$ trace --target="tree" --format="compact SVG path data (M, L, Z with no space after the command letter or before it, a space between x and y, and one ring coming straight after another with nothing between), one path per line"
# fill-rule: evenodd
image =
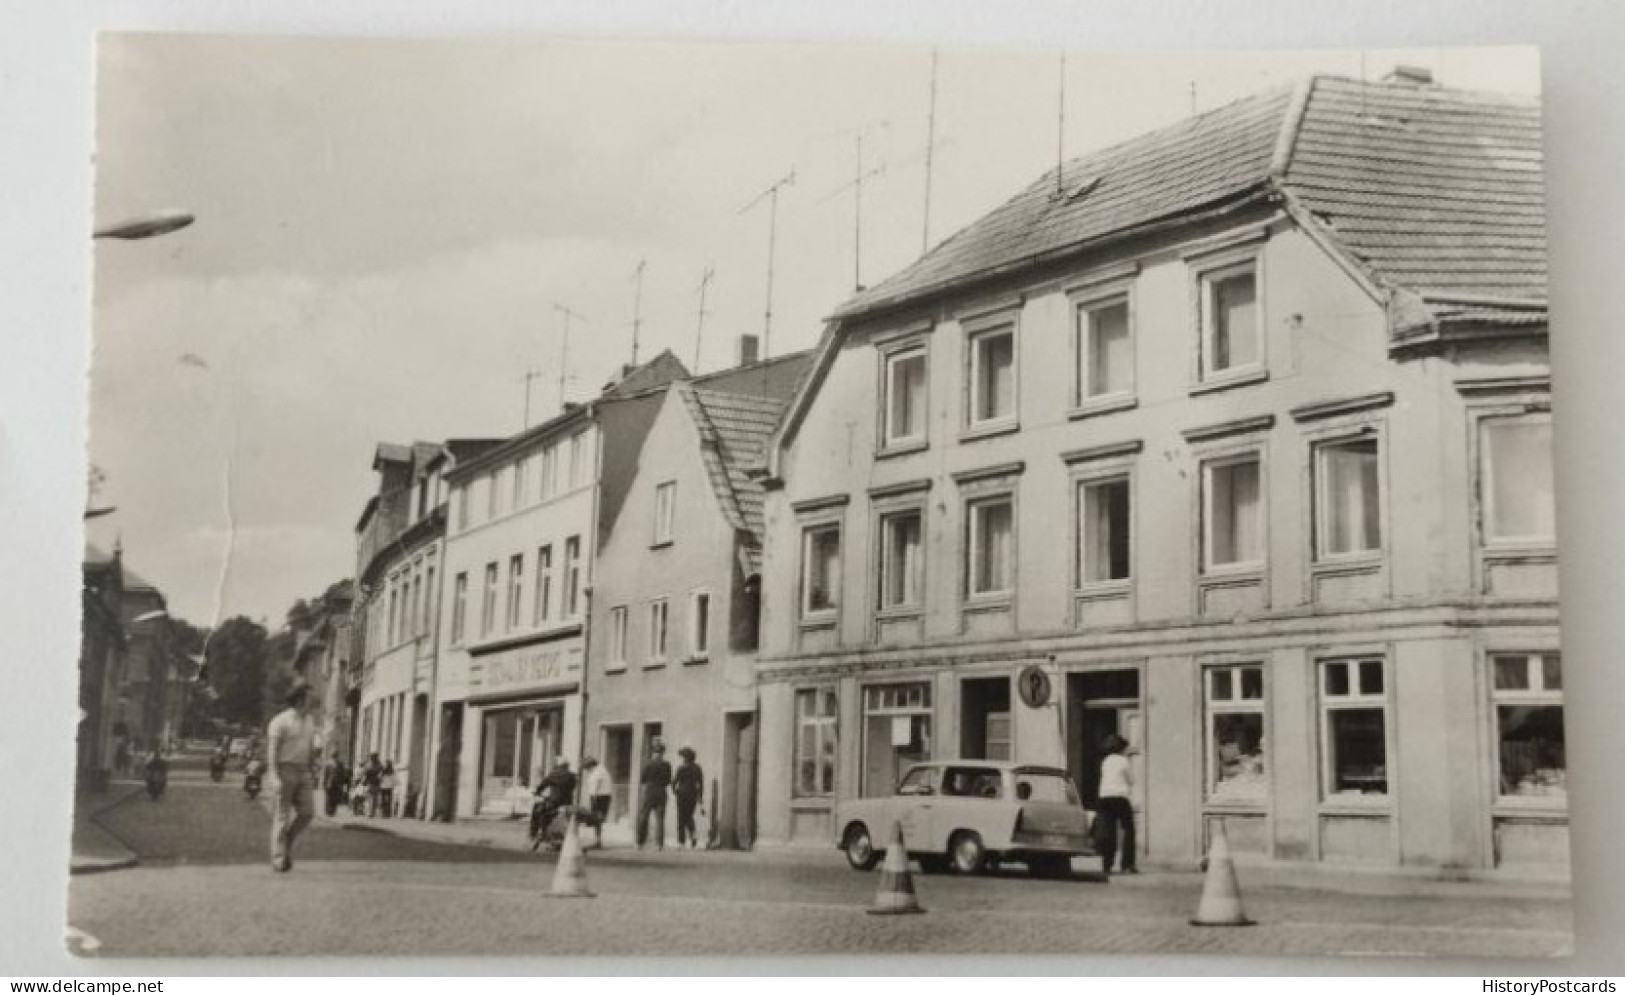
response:
M258 728L267 718L264 693L268 669L268 636L264 627L243 616L225 620L208 640L206 658L209 685L215 693L213 713L216 718L230 723Z

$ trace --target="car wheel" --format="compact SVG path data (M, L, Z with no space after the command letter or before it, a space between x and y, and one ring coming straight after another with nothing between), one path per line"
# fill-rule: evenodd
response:
M986 854L981 838L974 831L960 831L950 840L949 855L954 871L963 874L974 874L982 870L986 861Z
M1028 861L1028 868L1031 875L1038 878L1053 879L1062 879L1069 878L1071 874L1071 867L1070 858L1059 856L1035 856Z
M879 856L874 847L872 838L866 826L859 823L851 826L847 830L843 849L850 866L857 871L870 871L878 863Z

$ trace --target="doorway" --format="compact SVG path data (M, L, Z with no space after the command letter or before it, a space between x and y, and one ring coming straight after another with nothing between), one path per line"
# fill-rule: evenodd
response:
M463 705L459 703L441 707L436 757L435 792L433 817L436 821L453 822L458 788L458 772L461 760Z
M605 726L602 731L603 747L603 762L612 784L611 821L620 821L626 818L630 804L630 791L633 762L633 730L630 724Z
M1010 678L971 678L961 681L961 730L960 757L967 759L1012 760Z
M1126 668L1068 674L1067 679L1067 711L1068 767L1086 807L1092 810L1098 807L1100 762L1104 755L1101 746L1108 736L1115 734L1129 742L1132 779L1131 801L1138 817L1143 808L1144 786L1143 718L1139 669ZM1142 831L1139 837L1143 843L1146 834Z
M756 751L756 725L754 712L732 712L725 715L723 754L723 774L717 808L718 845L730 849L751 849L755 839Z

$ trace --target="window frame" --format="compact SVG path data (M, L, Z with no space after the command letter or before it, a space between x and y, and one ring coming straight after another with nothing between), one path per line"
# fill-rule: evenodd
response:
M677 487L677 480L668 480L655 485L653 535L650 548L659 548L671 545L674 541L674 534Z
M1310 492L1309 510L1311 525L1309 538L1311 562L1318 567L1336 567L1384 561L1387 556L1390 526L1388 507L1387 442L1385 434L1377 424L1367 423L1356 428L1330 431L1308 435ZM1340 446L1368 442L1375 446L1376 504L1378 539L1375 547L1339 552L1329 551L1329 531L1330 527L1328 477L1325 467L1327 452Z
M496 598L499 565L497 561L491 561L485 565L484 580L481 595L481 621L479 638L483 639L488 637L494 632L496 619Z
M505 617L505 630L511 632L520 628L522 624L524 553L517 553L509 557L508 570L507 599Z
M964 543L962 561L964 570L962 592L967 604L978 604L1006 602L1015 597L1019 573L1017 509L1014 488L967 496L964 501ZM976 590L976 583L986 551L982 548L980 526L986 528L981 514L993 506L1006 506L1009 514L1009 560L1006 566L1005 586L996 589Z
M877 455L883 456L918 451L929 447L931 412L930 358L929 339L924 333L914 333L897 340L891 341L880 347L880 406L877 415L878 436L877 443ZM893 416L893 401L895 382L894 369L898 364L919 358L923 368L921 383L920 424L917 432L905 436L894 433Z
M791 751L792 761L791 794L792 799L834 799L839 789L840 771L840 696L836 684L795 687L792 697L793 723ZM812 758L814 783L811 790L806 790L802 784L801 767L805 759L802 754L803 730L806 726L814 729L814 754ZM826 791L817 783L826 741L830 744L829 785ZM805 700L812 703L811 710L804 710L801 703ZM822 711L821 704L829 702L829 712Z
M923 501L888 506L877 510L877 534L879 538L874 574L876 586L875 611L882 616L917 615L923 612L926 601L926 507ZM914 518L918 524L918 548L911 585L914 596L912 601L892 603L888 601L888 590L892 576L892 525L904 518Z
M1373 649L1369 651L1353 651L1317 656L1314 668L1320 803L1323 808L1370 809L1391 809L1397 802L1399 782L1395 762L1398 758L1393 711L1393 672L1387 652ZM1384 791L1380 794L1345 795L1334 791L1336 776L1330 717L1333 712L1366 710L1380 709L1383 717L1383 745ZM1335 664L1349 667L1351 693L1333 696L1327 690L1327 669ZM1359 671L1359 664L1376 661L1381 667L1383 689L1379 694L1365 694Z
M1486 409L1475 412L1473 431L1475 452L1474 467L1479 544L1488 554L1555 550L1557 540L1556 499L1555 435L1550 410L1539 410L1537 405L1530 405L1511 410L1503 408ZM1491 533L1497 509L1494 498L1493 448L1489 443L1489 431L1494 423L1525 424L1538 424L1547 426L1549 459L1548 463L1553 499L1552 534L1543 536L1496 536Z
M1019 310L1011 308L964 324L965 354L963 367L964 385L964 416L961 423L964 435L973 437L986 433L996 433L1017 429L1020 419L1020 355ZM982 374L985 346L989 341L1008 338L1010 342L1010 406L1007 412L982 415L984 379Z
M844 526L840 518L804 522L800 524L801 545L800 584L798 598L800 621L805 624L831 624L838 618L841 606L843 582ZM815 608L809 603L813 589L812 578L814 540L817 534L833 533L835 537L835 565L832 603L827 607Z
M562 592L563 600L560 614L561 620L572 620L579 619L581 610L581 543L580 535L567 537L564 544L564 582Z
M618 605L610 608L609 615L609 651L606 661L605 672L618 672L626 670L628 665L629 605Z
M1208 809L1270 809L1273 792L1273 772L1275 765L1268 752L1271 741L1270 682L1269 666L1264 659L1226 660L1207 662L1201 668L1201 703L1204 741L1203 750L1203 800ZM1224 797L1215 792L1221 780L1218 776L1221 760L1216 751L1216 722L1218 715L1255 714L1259 716L1260 744L1263 766L1263 789L1257 797L1240 796ZM1257 672L1260 685L1260 697L1253 699L1244 697L1244 675L1248 670ZM1228 672L1231 676L1232 695L1222 700L1216 694L1217 672Z
M1264 445L1260 442L1201 454L1198 458L1198 510L1199 578L1260 575L1267 569L1269 561L1269 489L1268 466ZM1252 462L1257 468L1258 482L1257 533L1258 550L1256 559L1217 564L1213 558L1213 544L1214 528L1212 470L1232 467Z
M1138 538L1136 524L1137 499L1133 467L1125 464L1113 464L1071 474L1070 482L1073 489L1073 546L1072 567L1074 592L1085 593L1131 589L1134 583ZM1088 575L1088 552L1092 544L1085 530L1086 490L1121 483L1127 490L1127 508L1125 519L1128 571L1126 576L1091 579Z
M1208 261L1194 271L1197 305L1197 380L1200 385L1229 385L1239 382L1250 382L1268 372L1266 304L1261 250L1255 249L1238 255ZM1251 329L1257 358L1250 363L1229 365L1216 370L1211 362L1216 352L1217 317L1215 298L1219 284L1243 275L1250 275L1253 281L1255 314Z
M450 643L454 646L460 646L465 642L467 631L467 619L466 614L469 579L467 570L455 574L454 583Z
M685 626L688 647L687 660L694 662L703 662L709 659L711 646L710 633L713 605L710 590L699 589L690 592L688 600L688 613ZM703 623L702 623L700 606L703 601L705 606Z
M1068 290L1071 328L1072 376L1069 417L1076 418L1134 407L1137 403L1138 381L1138 353L1137 304L1135 297L1137 266L1127 275ZM1128 383L1126 388L1096 394L1088 392L1093 370L1093 314L1120 305L1124 307L1128 354Z
M670 646L670 631L669 598L662 597L650 600L648 655L643 664L646 670L666 665Z
M1569 798L1566 782L1567 768L1567 712L1561 671L1563 653L1554 645L1542 648L1531 648L1524 642L1516 647L1490 648L1484 652L1486 683L1489 704L1490 768L1492 806L1497 810L1521 812L1535 811L1567 813ZM1501 720L1499 709L1503 707L1557 707L1563 717L1565 790L1559 795L1526 795L1508 794L1503 790ZM1498 660L1524 658L1529 680L1529 688L1501 690L1496 687L1496 673ZM1559 687L1554 690L1545 686L1543 664L1546 657L1555 658L1560 672Z
M553 543L546 543L537 548L537 563L533 597L533 626L538 627L550 621L553 580Z

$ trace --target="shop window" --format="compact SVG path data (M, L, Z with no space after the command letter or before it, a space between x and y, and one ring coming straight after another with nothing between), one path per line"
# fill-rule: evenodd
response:
M653 545L664 545L673 542L673 528L675 507L676 485L674 480L657 485L655 493L655 515Z
M510 559L508 569L508 581L506 626L509 632L520 627L522 611L523 554L515 554Z
M885 356L882 422L883 426L882 448L906 446L926 441L927 362L925 348L921 346Z
M1207 570L1259 566L1263 561L1263 519L1260 461L1256 453L1203 463L1203 510L1204 566Z
M1498 755L1499 795L1504 799L1566 804L1566 745L1562 697L1561 660L1557 653L1537 654L1496 654L1491 657Z
M1317 560L1377 552L1382 547L1382 536L1378 441L1372 436L1324 443L1315 447L1314 469L1316 544Z
M545 621L552 614L554 577L553 568L553 547L549 544L538 549L537 586L536 605L540 620Z
M881 518L882 551L880 559L880 609L887 610L919 608L922 600L922 512L916 509L886 515Z
M1554 541L1555 531L1551 422L1548 414L1533 414L1524 416L1485 418L1480 424L1481 437L1480 458L1484 537L1486 544L1549 544Z
M1009 496L973 502L968 505L968 533L967 594L972 597L1008 594L1014 587L1014 567L1013 502Z
M1344 800L1389 794L1386 733L1388 704L1385 686L1385 662L1380 659L1322 661L1320 694L1323 760L1322 766L1323 788L1326 798Z
M1077 571L1079 586L1130 579L1131 574L1130 555L1130 484L1127 475L1087 481L1078 484L1079 508Z
M1012 420L1016 415L1015 330L1010 325L976 334L970 338L968 380L970 387L970 427L975 427Z
M1202 274L1200 281L1202 338L1200 343L1202 380L1222 378L1260 368L1263 362L1262 322L1258 303L1256 266L1248 262Z
M802 613L803 619L831 615L838 609L840 585L840 553L841 533L840 526L831 524L803 530Z
M932 689L929 682L904 683L864 687L864 774L861 794L866 797L890 795L909 765L930 759L932 751Z
M1132 396L1135 389L1129 303L1125 296L1079 305L1076 310L1075 348L1077 365L1074 403L1080 406L1107 398Z
M627 662L628 610L627 606L618 606L611 609L610 616L610 640L609 669L625 669Z
M837 694L835 688L815 688L796 691L795 793L797 797L828 796L834 794L837 751Z
M491 634L495 626L498 579L498 564L493 562L486 565L482 595L480 634L482 638Z
M1265 730L1265 695L1263 669L1261 665L1211 667L1206 670L1207 770L1208 799L1214 802L1261 804L1268 801L1268 775Z
M451 628L451 643L458 646L464 642L466 630L466 615L468 588L468 576L466 572L460 572L455 576Z

